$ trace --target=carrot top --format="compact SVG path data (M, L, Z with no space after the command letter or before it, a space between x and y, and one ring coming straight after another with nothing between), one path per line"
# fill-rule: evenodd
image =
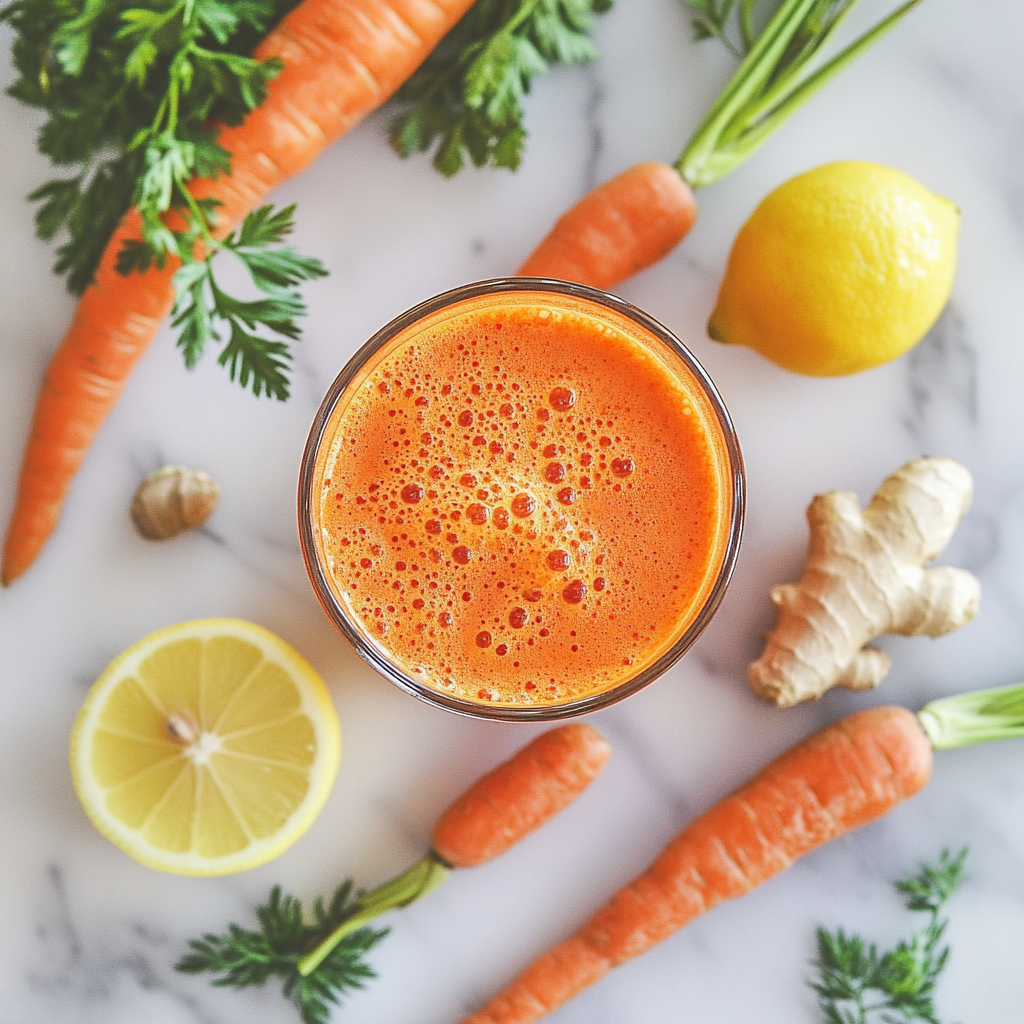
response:
M190 952L177 963L178 971L219 975L212 983L240 988L263 984L272 978L282 979L284 994L293 1000L305 1024L326 1024L332 1002L374 974L360 957L387 933L367 926L384 912L407 906L444 882L453 869L476 866L498 856L572 802L602 770L610 752L608 743L592 726L574 723L541 733L509 759L476 782L440 816L433 832L433 847L411 867L372 890L354 896L351 881L343 882L329 903L315 901L311 922L304 915L300 902L275 887L267 903L257 909L260 928L252 931L232 924L224 936L208 934L190 943Z
M165 0L139 0L128 9L112 0L89 0L82 6L46 0L16 0L0 13L15 28L14 59L21 76L8 91L49 115L40 135L40 148L56 165L73 167L73 175L48 181L29 197L40 204L36 216L37 234L46 240L63 234L55 269L78 295L93 281L107 243L131 206L138 211L139 234L124 241L115 266L124 275L177 262L175 320L186 365L192 368L207 345L220 337L214 323L220 319L227 341L218 359L243 386L279 399L288 397L288 340L299 337L295 319L305 311L295 285L326 273L318 261L304 258L280 244L292 228L292 207L273 213L268 206L251 214L237 234L216 230L217 203L192 197L188 182L231 172L231 154L219 143L210 123L237 124L266 97L268 83L282 71L282 61L247 56L267 29L295 6L296 0ZM245 266L261 298L244 302L225 293L214 277L212 258L220 249L229 251Z
M1009 686L968 692L930 702L918 712L919 721L934 749L949 749L992 740L1024 737L1024 684L1014 684Z
M400 111L390 123L391 145L402 157L434 149L433 166L449 178L470 161L477 167L488 165L514 170L519 166L526 137L522 104L534 76L545 73L555 63L582 64L598 58L598 52L588 34L594 15L610 10L613 0L475 0L474 5L398 92L393 103Z
M757 0L742 0L739 17L743 40L749 52L686 146L674 167L693 188L712 184L739 166L798 108L908 13L921 0L908 0L864 34L822 64L817 59L857 0L784 0L757 38L751 29L751 12ZM718 36L726 40L724 24L734 4L709 5L699 0L686 0L701 13L694 20L698 37Z
M135 198L153 198L140 206L151 220L149 233L162 229L156 214L167 208L176 178L225 170L231 159L206 126L209 121L235 125L265 97L267 85L280 71L280 61L256 61L249 56L258 40L297 0L203 0L193 3L140 0L130 4L88 0L85 4L47 0L15 0L0 11L0 21L9 21L14 31L12 57L20 77L7 89L10 95L47 115L37 145L63 173L34 191L29 199L37 203L36 232L46 241L61 235L54 271L67 277L68 289L78 296L92 279L107 242Z

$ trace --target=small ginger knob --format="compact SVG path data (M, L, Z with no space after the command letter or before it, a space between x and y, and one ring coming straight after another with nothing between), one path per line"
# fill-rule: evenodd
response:
M136 492L130 510L132 520L141 535L152 540L166 540L203 523L213 511L219 498L219 488L209 475L201 470L193 470L180 466L167 465L158 469L146 477Z

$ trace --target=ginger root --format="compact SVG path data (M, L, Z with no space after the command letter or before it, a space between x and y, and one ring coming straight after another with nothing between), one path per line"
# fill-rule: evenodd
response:
M882 634L942 636L973 619L980 600L980 582L969 572L951 567L921 568L941 553L970 504L973 483L967 470L954 460L940 458L916 458L885 480L863 512L856 494L837 490L816 496L808 508L810 542L808 559L800 583L775 586L769 595L777 610L777 626L766 634L767 645L762 657L748 667L749 681L757 694L781 707L816 698L835 685L858 691L875 687L888 672L890 661L884 652L865 644Z
M149 540L166 540L203 523L212 513L219 499L219 488L206 472L181 466L165 465L147 476L136 492L130 508L130 515L139 533Z

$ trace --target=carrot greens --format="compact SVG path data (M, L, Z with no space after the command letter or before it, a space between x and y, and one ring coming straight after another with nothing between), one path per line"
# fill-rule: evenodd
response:
M370 922L388 911L403 908L432 891L447 878L451 870L435 853L429 852L413 866L369 892L354 894L352 880L343 881L327 904L318 898L313 904L311 920L304 916L301 902L275 886L265 904L256 909L259 929L246 929L232 923L224 935L207 934L189 943L190 951L176 965L176 969L188 974L213 973L215 986L241 988L261 986L273 979L281 980L284 995L294 1003L304 1024L327 1024L331 1005L375 975L362 956L388 934L389 929L368 928Z
M748 51L753 46L754 35L752 25L752 11L758 0L740 0L738 19L741 36L740 44L734 43L728 32L731 18L737 0L683 0L692 11L691 22L695 39L699 41L716 37L733 53L738 56Z
M287 345L274 337L298 338L294 318L305 311L294 285L326 273L318 261L300 257L278 243L292 228L293 208L274 213L267 207L250 216L238 234L215 240L216 203L194 199L185 188L190 179L230 173L231 156L218 142L210 123L239 124L266 96L267 85L282 69L279 60L258 61L248 56L261 36L295 4L293 0L143 0L131 4L109 0L16 0L0 12L15 30L14 61L19 74L9 94L47 114L38 139L40 151L70 174L50 180L34 191L37 235L47 241L61 235L55 267L73 294L81 294L91 281L109 238L131 206L141 215L141 238L124 243L116 267L124 275L177 258L184 265L175 277L176 325L184 328L178 343L190 368L210 341L217 340L216 320L230 325L229 338L219 360L242 385L280 399L287 398ZM261 298L244 302L226 294L214 281L211 260L220 249L231 250L247 269ZM175 213L179 227L168 227L167 213Z
M45 241L66 234L57 251L56 273L67 276L69 290L79 295L90 282L108 238L133 201L138 202L147 227L147 242L156 254L176 247L158 219L171 205L185 206L179 189L192 173L211 174L228 169L230 159L206 125L210 119L236 124L264 98L267 83L281 70L279 62L257 62L247 56L261 35L288 9L269 0L175 0L140 0L135 5L108 0L16 0L0 12L14 30L13 58L19 77L7 91L17 99L44 112L46 118L38 135L39 150L70 175L48 181L29 196L37 204L36 231Z
M744 47L748 50L742 63L699 126L674 167L694 189L718 181L747 159L789 116L906 15L921 0L907 0L861 36L825 61L819 58L856 0L784 0L755 40L750 18L757 0L740 0L739 17ZM686 0L697 12L697 33L721 38L728 44L725 27L734 4L724 0Z
M842 928L832 931L820 927L817 933L818 957L812 964L817 970L816 978L807 982L817 995L824 1018L829 1024L906 1024L939 1024L933 1000L936 981L948 959L950 950L942 941L947 922L940 915L947 901L963 881L967 854L965 849L954 857L944 850L936 865L922 865L918 873L895 883L908 910L929 915L924 926L908 940L902 940L893 949L883 952L857 935L847 935Z
M588 34L594 16L610 9L613 0L478 0L394 97L393 105L404 108L391 122L391 144L402 157L434 149L433 166L449 178L464 167L467 157L477 168L489 165L515 170L520 164L525 138L522 103L534 76L547 72L553 63L582 64L595 59L599 54Z
M189 943L190 951L176 965L177 970L188 974L213 973L219 976L212 983L221 987L245 988L262 985L273 979L281 980L284 994L296 1007L304 1024L327 1024L332 1004L336 1004L345 993L361 988L375 973L362 957L386 935L388 931L362 927L352 930L341 939L323 960L314 976L301 975L296 968L298 960L319 940L352 916L357 907L350 880L340 885L327 905L319 899L314 902L311 921L305 915L300 901L274 887L266 903L256 910L260 929L245 929L232 923L224 935L207 934Z

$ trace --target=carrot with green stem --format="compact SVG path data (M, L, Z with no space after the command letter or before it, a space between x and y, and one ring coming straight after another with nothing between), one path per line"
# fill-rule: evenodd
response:
M749 52L673 166L655 160L635 165L594 189L564 214L519 270L518 275L560 278L607 290L664 257L686 236L698 216L694 190L717 181L744 162L786 118L908 13L921 0L909 0L835 56L812 70L811 66L856 0L785 0L756 40L750 38L749 21L750 2L742 5L744 32L750 43Z
M575 934L538 958L484 1007L461 1024L532 1024L559 1007L621 963L641 954L717 904L749 892L819 846L885 814L925 786L932 771L932 751L995 739L1024 736L1024 684L939 699L915 714L898 707L877 707L842 718L796 745L681 831L643 873L613 895Z
M242 381L282 397L284 344L269 340L253 345L252 324L261 321L284 337L295 337L293 319L303 307L284 287L323 272L315 261L303 260L290 251L253 258L258 243L279 240L291 227L290 209L271 217L265 210L251 216L239 233L230 233L235 224L283 181L305 168L329 145L389 98L472 4L467 0L302 0L255 49L256 63L270 62L277 75L259 83L267 97L238 124L223 126L217 138L220 155L210 155L208 140L186 140L188 151L208 154L195 165L206 173L183 190L182 206L168 227L131 209L112 235L82 295L72 325L49 365L36 406L3 555L0 582L7 586L32 564L55 527L70 484L100 426L113 407L129 375L175 302L175 274L184 297L175 311L186 330L182 340L187 360L197 358L196 339L210 324L201 290L208 287L227 303L231 334L221 358ZM250 259L250 270L267 297L248 304L219 293L203 259L179 269L172 229L184 231L187 256L192 244L199 252L222 243ZM165 193L172 189L173 170L158 163L155 174L144 177L139 187ZM152 130L156 144L165 142L172 103L162 104ZM129 26L141 33L140 49L148 43L146 21ZM194 59L180 70L184 83L194 74ZM230 154L230 173L226 173L223 150ZM216 217L215 231L205 227L210 216ZM152 246L166 246L154 256Z
M232 925L226 936L207 935L190 943L191 951L176 966L186 973L212 972L219 975L213 984L243 987L263 983L273 976L283 980L285 993L295 1001L306 1024L326 1022L330 1006L346 988L358 987L369 972L359 955L387 933L368 929L367 925L385 912L408 905L442 884L453 869L479 866L500 855L570 804L602 770L609 756L610 746L595 729L581 722L546 731L477 782L442 814L433 828L431 849L413 866L377 888L351 899L351 882L344 883L327 906L316 901L313 925L305 925L298 902L275 889L268 903L258 910L262 931L249 932Z

